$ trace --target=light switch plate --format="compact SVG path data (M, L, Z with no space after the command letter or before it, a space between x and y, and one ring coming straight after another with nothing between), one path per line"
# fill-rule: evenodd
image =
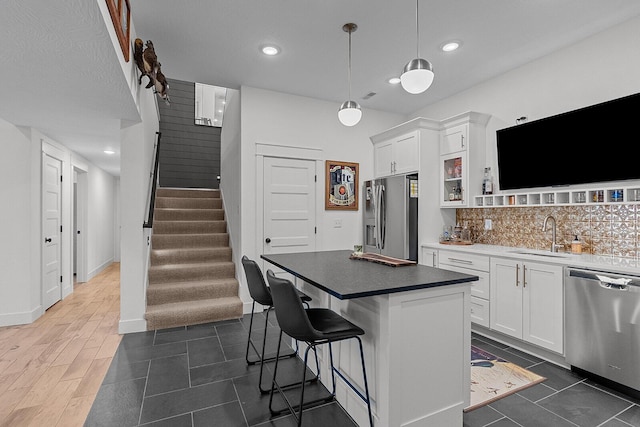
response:
M342 226L342 220L340 219L334 219L334 223L333 227L336 228L341 228Z

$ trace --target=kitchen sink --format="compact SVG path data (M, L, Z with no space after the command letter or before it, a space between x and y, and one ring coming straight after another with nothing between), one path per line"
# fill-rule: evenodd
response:
M566 258L570 256L569 254L560 253L546 252L529 251L523 250L516 250L514 251L510 251L510 253L520 254L525 255L529 255L547 257L562 258Z

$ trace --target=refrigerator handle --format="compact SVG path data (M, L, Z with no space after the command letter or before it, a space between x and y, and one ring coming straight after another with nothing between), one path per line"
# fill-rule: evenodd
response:
M381 186L377 184L374 188L375 202L374 215L374 219L375 241L376 249L381 249L381 241L380 243L381 235L380 231L381 229L381 225L380 216L381 208L380 204L381 200Z
M379 249L379 237L380 239L379 232L380 227L379 220L379 188L376 184L374 187L373 185L374 208L374 233L375 243L376 249Z
M385 193L386 190L383 184L382 186L381 184L380 189L379 217L380 227L379 232L380 236L379 245L379 249L384 250L385 246L386 236L386 205L385 198L386 200Z

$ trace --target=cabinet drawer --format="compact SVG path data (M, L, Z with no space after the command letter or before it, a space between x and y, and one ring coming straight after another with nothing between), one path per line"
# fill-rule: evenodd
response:
M459 252L455 251L439 250L439 265L448 265L455 266L488 272L490 269L490 261L488 256Z
M489 301L484 299L471 296L470 301L471 311L470 316L472 322L488 328L490 327L489 318L490 309L489 305Z
M490 273L488 272L476 270L460 267L456 265L447 265L440 263L439 268L466 274L475 275L479 277L479 281L471 282L471 296L489 299L490 293Z

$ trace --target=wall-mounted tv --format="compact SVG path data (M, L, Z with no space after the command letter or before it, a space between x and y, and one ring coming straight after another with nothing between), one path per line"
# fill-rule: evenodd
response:
M503 129L496 131L497 142L498 178L500 190L513 190L538 187L559 186L640 179L640 163L636 161L634 153L640 145L640 134L635 124L640 116L640 93Z

